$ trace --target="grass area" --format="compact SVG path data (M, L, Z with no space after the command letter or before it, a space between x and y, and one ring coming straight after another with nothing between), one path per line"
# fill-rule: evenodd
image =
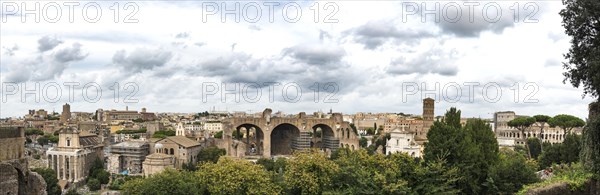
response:
M585 171L580 163L576 163L569 166L564 164L551 166L554 171L554 176L549 179L545 180L541 182L527 185L522 188L517 194L519 195L523 195L529 190L557 183L567 183L569 186L571 191L575 191L583 189L585 183L593 177L593 174Z

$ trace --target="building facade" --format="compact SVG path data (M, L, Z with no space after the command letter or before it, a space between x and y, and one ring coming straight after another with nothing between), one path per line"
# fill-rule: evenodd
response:
M149 153L149 146L147 142L126 141L128 142L122 142L111 146L108 167L109 172L116 174L121 173L125 173L131 175L137 175L143 173L143 169L142 165L146 157Z
M197 155L202 148L200 143L196 141L183 136L171 136L163 139L157 140L151 140L154 144L150 153L160 153L172 156L174 160L173 166L176 168L182 168L184 164L190 163L195 164L197 161Z
M421 157L422 151L421 152L422 147L415 140L415 136L413 132L408 131L404 129L404 126L402 126L402 129L398 128L391 131L390 134L390 138L386 144L386 150L388 154L396 153L400 152L408 154L412 157Z
M103 159L103 145L98 135L85 132L81 132L72 128L62 129L59 135L59 141L56 147L50 148L47 152L48 162L48 166L57 172L57 179L68 182L75 183L85 180L88 175L89 170L93 162L97 159Z

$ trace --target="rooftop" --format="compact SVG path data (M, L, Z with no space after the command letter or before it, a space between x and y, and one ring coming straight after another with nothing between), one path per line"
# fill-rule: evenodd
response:
M184 136L171 136L164 139L168 139L182 146L187 148L188 147L198 146L201 144Z
M147 144L147 142L135 141L124 141L126 142L117 143L119 144L114 144L113 147L130 147L139 148Z

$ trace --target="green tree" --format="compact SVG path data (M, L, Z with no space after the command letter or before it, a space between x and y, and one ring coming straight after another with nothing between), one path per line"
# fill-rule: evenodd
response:
M589 124L585 128L583 132L582 141L581 154L580 158L582 163L586 170L591 172L600 177L600 117L596 117L598 118L590 119Z
M336 192L340 192L346 194L407 194L409 191L408 182L402 178L402 173L399 166L389 158L382 154L369 155L366 150L356 150L352 151L346 148L339 149L339 155L335 162L340 168L339 174L337 174L333 181L333 187Z
M590 95L597 100L590 105L590 112L600 112L600 105L598 101L600 97L600 41L599 37L600 27L599 17L600 13L600 2L595 0L562 0L565 7L560 13L563 19L562 23L566 34L572 37L569 52L564 55L568 62L562 64L566 70L564 83L568 80L573 86L578 88L581 84L584 89L584 95ZM600 116L590 116L589 122L593 123L586 128L583 133L583 138L582 161L585 168L600 177L600 144Z
M325 156L325 154L317 152L304 152L302 153L295 153L293 157L288 162L284 176L285 186L289 193L296 194L319 194L331 190L334 177L339 173L339 166Z
M80 195L76 190L75 188L72 188L68 190L65 194L66 195Z
M562 162L567 163L571 163L579 161L579 156L581 149L581 136L579 135L574 134L570 133L571 134L567 134L562 144L564 145L562 153Z
M35 128L28 128L25 130L25 134L26 136L37 135L44 135L44 132L42 130Z
M48 144L49 142L48 138L44 136L40 137L37 139L38 144L42 145L43 146Z
M378 127L377 124L378 123L374 123L373 131L376 131Z
M568 164L579 161L579 156L581 149L581 136L573 134L568 134L563 142L564 143L547 144L544 151L539 158L540 168L545 168L550 166L553 164L568 163Z
M221 131L217 132L214 136L214 138L218 139L222 139L223 137L223 131Z
M522 139L526 140L525 137L525 131L529 129L536 121L536 119L532 117L516 117L516 118L508 122L508 126L515 128L520 131L520 133L522 137ZM531 158L531 155L529 149L528 143L529 142L525 141L525 147L527 151L528 155L528 158Z
M175 131L167 130L161 130L154 132L155 133L151 136L154 138L165 138L171 136L175 136L176 134L176 132Z
M463 139L463 135L461 135L461 127L459 122L460 120L460 111L455 108L452 108L446 112L444 119L441 121L435 121L431 127L427 134L428 142L425 146L424 153L424 160L429 161L436 160L442 157L447 157L447 160L452 162L456 161L458 155L460 150L459 144Z
M371 128L367 128L366 131L367 135L374 135L375 133L375 129Z
M56 173L53 169L49 168L36 168L31 170L41 175L46 183L46 190L48 195L59 195L61 194L61 190L59 184L58 186L58 181Z
M600 96L600 76L598 76L600 71L600 38L599 34L600 30L600 2L593 0L563 0L565 8L559 12L563 20L562 22L565 29L565 33L571 37L571 47L568 52L563 56L569 61L562 64L566 71L564 74L565 78L564 82L569 81L573 86L578 88L582 85L584 89L584 95L588 94L597 98Z
M275 169L275 160L267 158L261 158L256 161L256 164L263 166L264 169L268 171L274 171Z
M549 119L548 123L553 127L559 127L563 130L563 134L566 136L573 128L579 127L583 127L586 123L581 119L577 117L570 115L565 114L561 114L555 116L550 119Z
M182 169L188 171L196 171L197 169L197 164L191 163L193 162L189 162L187 163L183 163L182 165Z
M420 166L416 171L417 176L415 177L419 179L415 183L413 191L417 194L441 194L446 195L459 194L461 191L458 186L458 182L463 179L461 176L460 170L456 167L446 164L445 160L439 158L437 159L426 162L424 166Z
M269 172L266 171L262 166L253 164L247 161L237 160L226 158L220 158L217 163L206 163L202 164L196 174L197 177L202 186L206 186L208 193L213 194L278 194L281 192L281 188L274 183Z
M366 148L368 143L368 142L367 138L363 137L361 137L359 141L359 144L361 148Z
M351 123L349 125L352 129L355 134L358 134L357 128L356 128L355 124Z
M489 185L493 185L497 191L492 191L489 193L514 194L525 185L537 182L539 180L535 174L537 166L533 161L529 161L522 155L514 151L507 149L503 149L500 153L500 161L490 169L490 178L487 184Z
M207 193L205 186L201 184L195 173L186 171L179 171L169 168L160 173L154 174L146 178L136 178L125 182L122 186L122 190L123 194L141 195L152 194L171 194L176 195L199 194L203 194ZM231 171L229 174L233 175Z
M87 184L87 185L91 191L95 191L100 190L101 186L100 181L95 178L90 178L92 179L88 179Z
M460 111L455 108L451 108L446 113L442 121L436 121L430 129L427 135L428 142L425 146L424 155L425 162L443 161L450 166L458 168L462 175L461 180L458 180L458 187L462 193L469 194L478 194L483 193L488 189L482 188L481 184L487 180L487 176L490 168L498 159L498 145L490 126L484 121L480 119L473 119L468 121L464 128L460 123Z
M533 159L538 159L538 158L542 151L542 142L537 138L528 138L527 143L527 144L529 147L529 153L531 154Z
M539 122L540 128L540 133L537 137L541 139L541 141L539 142L543 143L544 141L544 136L543 138L544 133L544 129L546 125L551 117L546 115L535 115L533 117L538 124ZM543 147L541 143L540 146L540 148L543 152Z
M136 119L131 120L136 123L142 123L146 121L141 118L138 118Z
M218 162L219 158L227 153L225 149L221 149L215 146L211 146L206 148L201 149L197 155L198 162L211 162L215 163Z
M101 184L108 184L108 183L110 179L110 173L107 171L103 169L99 169L95 170L95 176L94 178L98 180Z
M243 133L240 131L233 131L232 134L233 139L238 139L238 140L243 138L244 133Z
M58 143L59 139L59 135L46 135L43 137L47 137L49 143Z

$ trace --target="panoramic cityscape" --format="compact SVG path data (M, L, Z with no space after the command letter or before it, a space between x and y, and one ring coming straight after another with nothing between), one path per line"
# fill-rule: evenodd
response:
M600 0L527 1L357 1L0 1L0 194L13 195L224 194L546 194L600 195Z

